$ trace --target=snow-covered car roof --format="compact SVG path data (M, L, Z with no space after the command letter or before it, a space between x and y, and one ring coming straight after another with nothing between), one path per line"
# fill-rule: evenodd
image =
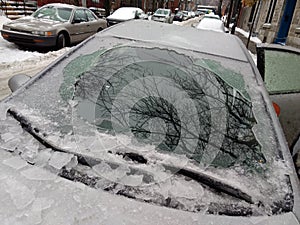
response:
M77 8L81 8L79 6L71 5L72 4L57 3L50 3L45 5L42 7L47 6L61 7L68 8L73 8L71 9Z
M114 19L123 20L134 19L136 14L136 12L140 12L143 11L139 8L135 7L122 7L118 9L109 16L108 15L107 19Z
M204 15L204 17L199 23L196 28L198 29L205 30L210 30L214 31L221 32L225 33L225 29L224 24L219 18L211 17L212 16L206 17Z
M198 30L178 26L153 23L146 21L131 21L106 29L74 48L36 76L1 103L0 146L0 195L4 200L0 210L3 224L100 224L227 224L281 224L285 222L291 225L298 224L299 208L299 184L277 119L265 89L253 62L242 43L235 37L208 31L197 37ZM222 50L214 48L218 41L224 45Z
M122 24L118 25L118 30L114 29L107 29L103 35L108 36L117 36L131 39L135 39L147 42L152 42L169 45L173 47L177 46L183 48L201 52L206 52L210 54L217 55L243 61L248 61L247 54L241 46L243 45L237 37L231 35L207 31L205 29L199 36L199 31L195 29L191 30L189 27L173 26L167 26L164 24L156 24L152 21L146 21L149 23L145 23L144 21L136 21L133 23ZM166 31L161 33L153 32L153 29L162 29L162 28ZM137 34L136 25L139 24L140 29L139 34ZM201 41L198 39L201 35ZM218 41L222 38L222 42ZM181 32L180 36L177 34Z

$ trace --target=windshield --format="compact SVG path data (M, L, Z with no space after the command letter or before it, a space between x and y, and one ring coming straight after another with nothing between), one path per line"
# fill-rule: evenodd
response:
M293 203L289 195L291 191L285 177L286 166L282 163L277 140L270 138L275 136L274 129L268 115L259 90L253 85L256 81L249 63L196 52L192 52L182 49L176 49L149 43L132 42L121 38L95 36L85 45L71 53L55 66L51 67L40 79L36 80L26 89L7 102L16 109L15 117L27 124L37 136L54 149L76 155L82 167L69 171L60 171L61 175L72 180L83 182L89 185L144 201L188 211L208 211L212 213L221 212L230 215L242 210L238 215L249 215L254 211L260 214L268 214L290 209ZM261 209L260 201L266 206ZM96 178L91 178L93 173L97 174ZM192 187L187 191L183 187Z
M72 9L68 8L59 8L52 6L47 6L49 7L44 7L38 10L34 13L33 12L33 17L40 19L47 19L62 22L68 21L69 20L71 15Z
M156 10L155 14L157 14L168 15L169 13L169 11L167 10L160 9Z
M181 154L193 159L198 163L203 162L203 157L207 152L209 158L217 151L218 155L211 163L216 166L223 167L228 167L238 163L246 164L254 168L265 161L261 148L251 129L256 122L251 109L251 102L241 94L242 90L238 90L226 83L216 74L200 65L207 62L192 61L187 56L181 55L181 66L171 63L175 53L167 50L124 47L110 50L102 54L92 67L77 75L75 90L74 87L75 83L68 82L80 68L77 68L79 61L85 61L88 56L77 59L67 66L64 71L64 82L60 89L61 97L66 101L72 100L77 102L78 115L97 127L98 131L115 135L124 134L140 143L156 146L159 152L169 152ZM248 152L250 157L243 159L238 156L244 152ZM164 55L165 59L157 60L157 55ZM228 118L224 121L222 117L224 113L228 114ZM107 59L111 59L111 63L107 63ZM110 71L113 64L114 70Z

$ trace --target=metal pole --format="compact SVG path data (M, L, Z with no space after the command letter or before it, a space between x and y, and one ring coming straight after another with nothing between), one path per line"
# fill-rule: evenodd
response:
M247 46L246 44L247 49L248 49L251 36L252 36L252 31L254 26L254 22L255 22L259 7L261 3L261 0L259 0L259 2L257 6L252 20L251 27L249 33L249 35L247 41Z
M226 27L229 28L229 26L231 18L232 11L233 5L234 0L231 0L230 5L230 6L227 19Z

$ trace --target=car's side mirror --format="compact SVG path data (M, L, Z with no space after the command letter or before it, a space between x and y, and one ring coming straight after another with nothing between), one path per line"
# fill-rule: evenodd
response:
M19 75L14 75L13 77L9 79L8 84L9 87L12 92L16 91L18 89L29 80L31 79L29 78L32 78L27 75L21 74L17 74Z

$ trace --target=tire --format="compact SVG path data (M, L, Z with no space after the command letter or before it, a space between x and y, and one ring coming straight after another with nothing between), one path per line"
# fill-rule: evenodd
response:
M57 38L57 41L56 48L59 49L66 47L66 38L64 34L62 33L60 33Z

